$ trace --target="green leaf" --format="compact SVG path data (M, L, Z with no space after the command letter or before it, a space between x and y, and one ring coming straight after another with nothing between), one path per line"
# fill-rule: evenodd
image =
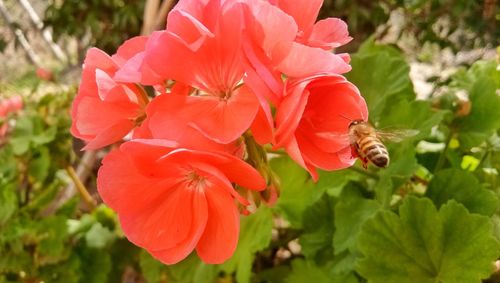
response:
M299 238L299 242L302 248L301 251L308 260L314 260L318 262L324 262L333 256L332 240L334 229L334 215L333 206L334 202L332 198L325 194L322 198L307 209L304 214L304 226L302 235Z
M325 188L315 187L308 173L289 158L276 158L271 160L271 168L279 175L281 182L281 187L280 196L276 204L275 209L296 228L301 228L303 223L302 219L304 211L309 206L319 199L322 195Z
M13 149L15 155L21 155L26 153L29 149L31 139L33 134L34 128L33 121L32 123L31 117L23 116L16 120L16 126L9 141Z
M42 210L44 208L53 201L59 191L61 184L58 182L54 182L45 188L32 199L24 209L26 209L35 212Z
M445 204L448 200L452 199L464 205L470 212L482 214L488 216L493 215L498 207L499 201L495 193L482 187L478 180L472 175L469 172L457 169L453 169L449 168L438 172L434 177L429 184L426 194L435 203L438 208Z
M358 239L358 246L364 258L358 262L358 272L372 283L382 282L386 283L397 282L415 282L424 283L428 282L459 283L479 282L490 275L493 271L492 263L500 255L499 244L492 234L492 224L487 217L475 214L471 214L461 205L452 200L446 204L438 211L430 200L425 198L408 197L400 207L398 215L390 211L381 211L373 218L367 221L363 227Z
M445 112L437 112L431 109L431 104L427 101L418 101L396 100L395 99L390 101L384 106L383 111L384 115L379 118L377 126L382 129L387 128L419 130L419 134L411 138L407 138L406 140L410 140L425 137L430 133L431 128L439 124L443 118Z
M39 147L34 155L33 160L29 164L29 174L31 178L33 178L34 182L38 182L43 183L47 177L49 173L51 158L47 147Z
M286 279L286 283L302 283L306 282L323 283L328 283L339 282L333 280L326 271L315 265L314 262L308 261L301 259L297 259L292 262L292 271Z
M400 52L391 47L373 44L369 39L362 47L359 51L351 57L351 61L352 71L345 76L358 87L366 101L370 112L370 120L374 122L378 121L385 114L383 111L385 105L388 100L392 100L394 96L399 100L413 100L415 96L413 91L413 87L409 75L409 66Z
M85 239L88 247L95 248L102 248L108 245L113 242L113 241L116 237L114 233L113 233L107 228L103 227L101 223L97 222L92 225L92 226L89 231L85 234Z
M464 148L470 148L489 138L500 126L500 98L497 91L500 87L500 72L496 66L496 62L492 60L487 62L483 61L476 62L465 75L465 78L459 78L459 81L455 80L457 84L469 92L469 99L471 103L471 112L466 116L457 121L460 128L460 133L459 138L460 142Z
M79 203L81 199L77 196L71 198L62 205L56 212L56 214L68 218L74 217L78 208Z
M238 283L246 283L250 282L251 275L254 256L256 252L266 248L269 244L271 240L273 223L273 216L270 208L261 205L256 212L249 216L241 218L240 231L240 236L237 248L232 258L222 265L222 269L228 273L236 272L236 278Z
M419 168L419 166L415 157L415 149L413 144L409 142L406 142L401 144L392 144L388 145L388 149L390 156L390 164L386 169L380 170L378 173L379 179L374 187L376 194L376 198L385 208L389 207L395 189L404 184Z
M283 265L276 265L278 266L260 271L257 275L257 282L281 283L285 282L286 277L290 274L291 269L289 266Z
M336 255L340 254L345 251L357 252L356 242L362 226L367 220L373 217L380 208L379 204L377 201L360 197L355 197L345 200L343 199L335 205L335 231L333 241L334 250Z
M166 275L167 277L166 270L167 272L166 266L152 257L149 253L142 249L140 253L139 263L142 273L144 277L148 283L158 283L166 280Z
M57 128L56 126L52 126L45 130L41 129L39 133L37 135L33 136L32 141L35 145L43 145L51 142L55 139L57 132Z
M339 170L330 172L324 171L320 171L320 177L316 185L316 188L322 191L325 190L330 196L337 197L342 193L344 187L351 181L356 181L361 179L361 175L358 173L351 170Z
M80 259L82 263L81 270L82 277L80 280L81 283L91 282L94 283L104 283L108 282L108 278L111 268L112 263L110 254L105 250L100 249L84 248L80 253Z
M185 259L179 263L167 267L168 275L168 280L163 280L163 277L160 278L164 281L160 282L168 282L185 283L189 282L198 283L210 283L214 282L218 275L221 266L215 265L209 265L202 262L194 252ZM159 266L155 267L158 268Z
M357 283L358 281L355 276L351 273L338 275L339 274L333 274L328 271L328 266L319 266L314 262L301 259L296 259L292 261L292 272L289 273L288 277L286 277L285 282L290 283L302 283L306 282L323 283Z
M37 250L40 256L40 261L46 263L52 263L57 262L63 258L65 258L70 251L65 248L67 248L68 230L65 219L60 216L50 216L36 223L36 230L40 241Z
M18 204L17 194L15 192L16 188L12 183L7 185L2 185L0 188L0 227L7 222L10 218L15 212L17 210Z
M207 264L200 262L198 266L197 267L195 274L194 273L193 283L211 283L216 282L215 280L217 277L219 272L219 268L217 265Z
M77 256L73 255L66 261L55 264L45 266L40 269L40 279L42 279L46 282L57 283L76 283L81 282L82 272L80 268L82 264Z

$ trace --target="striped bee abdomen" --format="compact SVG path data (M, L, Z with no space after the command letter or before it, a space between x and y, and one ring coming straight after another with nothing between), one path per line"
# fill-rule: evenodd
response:
M389 155L387 150L383 143L376 137L371 136L367 136L359 140L358 145L360 152L370 161L375 165L379 167L386 168L389 164Z

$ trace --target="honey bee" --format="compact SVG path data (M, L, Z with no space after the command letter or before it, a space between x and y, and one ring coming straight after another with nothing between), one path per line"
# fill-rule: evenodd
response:
M385 131L376 129L368 122L361 120L355 120L350 123L348 134L351 146L353 157L358 157L362 163L363 166L366 170L369 162L373 163L376 167L385 168L389 165L390 161L388 150L382 141L400 142L405 138L418 134L418 130L395 130Z

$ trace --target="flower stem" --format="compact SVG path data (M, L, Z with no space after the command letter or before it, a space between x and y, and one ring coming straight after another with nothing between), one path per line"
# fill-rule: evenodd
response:
M83 183L81 181L75 171L73 167L71 165L67 167L66 166L66 171L74 183L80 195L89 208L92 210L96 208L96 204L95 201L90 194Z
M140 97L139 98L143 101L144 105L147 105L149 102L149 97L146 90L145 90L143 86L139 84L135 84L136 86L139 90Z

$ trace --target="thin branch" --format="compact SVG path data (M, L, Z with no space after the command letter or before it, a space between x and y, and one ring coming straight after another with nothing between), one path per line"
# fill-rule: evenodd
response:
M31 4L28 0L19 0L19 1L29 16L33 24L42 34L43 38L50 48L52 52L61 62L65 63L69 60L66 55L60 47L59 45L54 42L51 32L49 30L45 29L43 23Z
M161 5L160 9L157 15L156 20L154 27L155 30L163 29L165 27L166 21L167 16L169 12L173 7L175 3L175 0L164 0Z
M28 41L23 31L19 28L16 25L3 1L4 0L0 0L0 13L4 19L6 23L16 37L18 41L26 53L29 59L32 63L38 67L40 66L40 59L31 46Z
M80 195L85 202L92 211L96 206L95 200L92 197L84 185L79 178L77 174L72 166L65 167L68 174L74 183L77 190Z
M143 18L143 24L141 32L142 35L149 35L154 29L159 7L160 5L160 0L147 0L145 4Z

